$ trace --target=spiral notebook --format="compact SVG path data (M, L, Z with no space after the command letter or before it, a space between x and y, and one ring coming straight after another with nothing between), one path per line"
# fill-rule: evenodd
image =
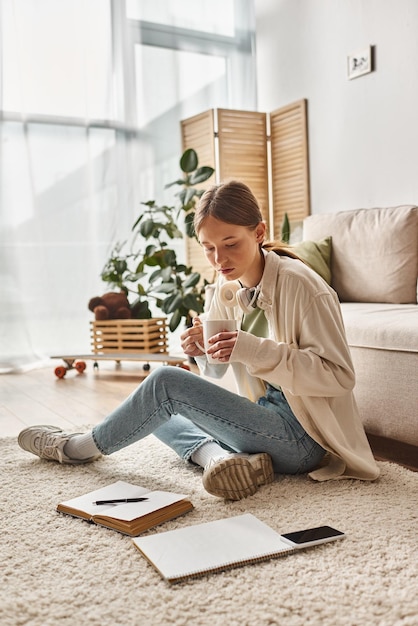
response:
M299 550L282 541L281 535L250 513L190 526L133 539L134 545L164 579L171 583L179 582L192 578L274 558L295 552Z

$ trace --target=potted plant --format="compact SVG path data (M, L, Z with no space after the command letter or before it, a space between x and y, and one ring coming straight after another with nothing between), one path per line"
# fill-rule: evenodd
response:
M130 240L115 245L101 273L101 279L113 288L118 288L134 299L131 303L133 317L137 319L148 319L152 317L152 304L169 318L169 330L174 331L183 319L186 325L191 323L192 313L202 313L204 308L204 290L207 280L202 283L200 274L191 267L179 262L171 241L187 236L194 237L193 220L196 203L205 190L196 187L210 178L215 170L210 166L199 166L197 153L192 149L187 149L180 158L180 168L183 173L182 177L166 185L166 188L176 186L180 188L176 195L177 206L158 205L155 200L140 203L145 207L133 224Z

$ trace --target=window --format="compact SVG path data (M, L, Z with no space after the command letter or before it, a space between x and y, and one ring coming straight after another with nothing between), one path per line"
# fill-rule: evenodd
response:
M225 57L145 45L135 45L136 96L137 110L137 122L140 127L146 126L150 122L170 111L175 111L179 104L195 100L204 101L204 94L209 92L218 102L227 100L227 82L226 61ZM156 66L160 69L156 76L155 70ZM147 84L148 88L144 90L143 86Z
M256 103L252 0L199 0L199 11L194 0L0 0L0 61L1 75L0 111L0 297L3 304L0 314L0 371L60 351L89 350L88 299L104 291L100 276L103 264L115 242L125 239L144 202L150 199L167 201L164 185L178 176L178 161L181 151L180 120L212 107L255 109Z
M233 37L236 26L236 10L240 10L239 2L236 8L234 0L199 0L198 6L195 0L154 0L148 3L141 0L127 0L127 17L131 19L194 30Z
M72 0L42 0L37 2L25 0L3 0L2 5L3 17L2 42L3 99L1 108L7 111L58 116L72 116L82 118L110 119L114 117L113 102L110 96L112 49L109 0L89 0L85 2Z

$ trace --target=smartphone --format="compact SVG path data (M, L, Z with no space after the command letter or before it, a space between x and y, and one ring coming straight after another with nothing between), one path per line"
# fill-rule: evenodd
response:
M300 548L324 543L343 538L345 537L345 533L329 526L321 526L319 527L311 528L300 531L293 532L282 534L281 536L286 543L288 543L294 547L300 547Z

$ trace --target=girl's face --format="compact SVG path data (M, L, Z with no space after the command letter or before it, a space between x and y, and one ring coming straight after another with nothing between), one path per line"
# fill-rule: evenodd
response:
M255 229L251 230L244 226L230 224L209 216L203 221L198 234L200 242L204 250L207 259L217 272L222 275L228 280L240 280L246 288L255 286L260 282L264 267L264 258L260 251L260 245L264 240L266 229L265 223L260 221Z

